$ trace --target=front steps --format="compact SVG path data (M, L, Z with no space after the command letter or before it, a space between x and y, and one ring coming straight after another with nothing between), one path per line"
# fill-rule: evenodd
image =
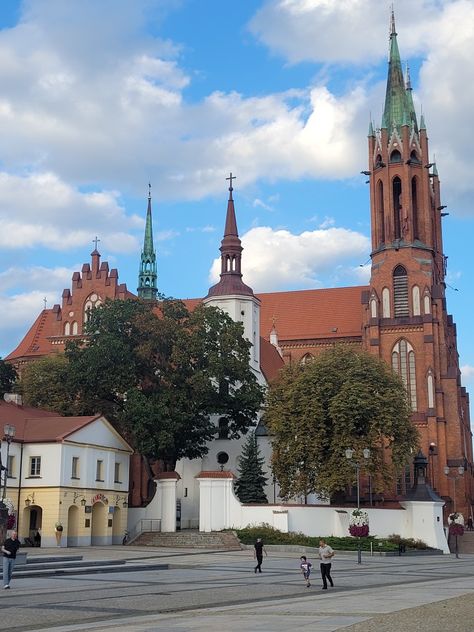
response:
M469 531L465 530L463 536L458 536L458 552L461 554L474 554L474 531ZM451 552L455 552L455 537L451 536L449 538L449 545Z
M149 546L160 547L220 550L241 550L240 542L233 531L214 532L206 533L193 530L185 530L183 531L171 532L167 533L163 532L145 532L139 535L131 544L133 546Z

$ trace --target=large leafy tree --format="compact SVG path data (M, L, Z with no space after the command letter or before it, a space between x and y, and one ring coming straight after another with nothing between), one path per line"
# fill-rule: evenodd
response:
M310 364L287 366L269 388L264 421L272 436L273 453L272 460L273 471L280 484L282 498L314 492L324 497L330 497L333 493L343 490L354 477L354 471L344 454L346 448L355 449L355 459L364 461L362 454L364 448L370 448L370 457L364 467L372 477L374 489L383 490L391 483L395 475L409 460L418 443L418 434L411 421L411 413L406 390L402 380L382 361L362 351L358 352L347 346L341 345L319 355Z
M10 392L17 378L17 374L14 368L9 364L0 358L0 396L2 399L5 393Z
M267 503L268 501L264 489L267 479L263 471L263 467L265 460L260 453L255 432L251 432L243 446L241 454L238 460L238 478L235 484L236 493L239 499L243 503Z
M207 453L207 442L215 436L216 428L210 417L214 413L227 419L231 436L239 436L251 426L262 403L263 393L249 365L250 343L243 338L243 327L220 310L199 305L191 314L181 301L161 300L158 315L151 304L133 300L107 302L90 313L86 329L86 343L73 342L67 345L65 358L68 363L67 388L74 398L67 400L64 412L86 414L101 412L121 430L136 449L150 460L162 460L166 469L174 469L177 460L184 457L195 458Z
M61 354L41 358L28 364L23 370L20 385L24 403L31 406L53 411L63 414L71 414L75 412L75 397L69 386L69 361Z

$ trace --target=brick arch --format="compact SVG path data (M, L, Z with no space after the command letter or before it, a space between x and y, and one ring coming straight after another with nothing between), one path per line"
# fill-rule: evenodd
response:
M406 387L410 404L413 411L417 411L417 395L416 372L416 364L415 349L407 339L402 337L398 339L396 343L392 346L391 355L391 362L392 368L396 373L400 375Z

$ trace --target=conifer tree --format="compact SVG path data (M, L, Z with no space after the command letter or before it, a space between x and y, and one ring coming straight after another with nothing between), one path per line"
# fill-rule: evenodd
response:
M254 432L252 432L243 446L241 454L238 461L238 467L239 477L235 484L235 490L239 500L243 503L268 503L264 490L267 479L263 471L263 466L265 459L261 456L256 437Z

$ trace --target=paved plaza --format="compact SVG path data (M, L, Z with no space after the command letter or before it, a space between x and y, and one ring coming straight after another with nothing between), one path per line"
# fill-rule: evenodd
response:
M323 632L345 629L354 632L429 630L433 632L450 629L460 632L474 632L474 556L463 555L459 560L451 556L409 557L364 557L362 566L358 566L354 554L338 554L333 565L335 588L323 591L316 571L310 588L306 588L298 569L299 553L273 552L264 561L264 573L254 575L252 553L248 551L204 552L124 547L61 550L60 554L79 553L91 561L126 558L128 564L141 564L141 570L133 572L123 566L119 572L93 572L86 574L14 578L11 590L0 593L0 629L15 632L26 630L52 630L59 632L86 630L120 630L126 632L202 632L206 631L273 632L300 630ZM168 569L152 569L158 564L169 564ZM41 551L41 556L54 551Z

